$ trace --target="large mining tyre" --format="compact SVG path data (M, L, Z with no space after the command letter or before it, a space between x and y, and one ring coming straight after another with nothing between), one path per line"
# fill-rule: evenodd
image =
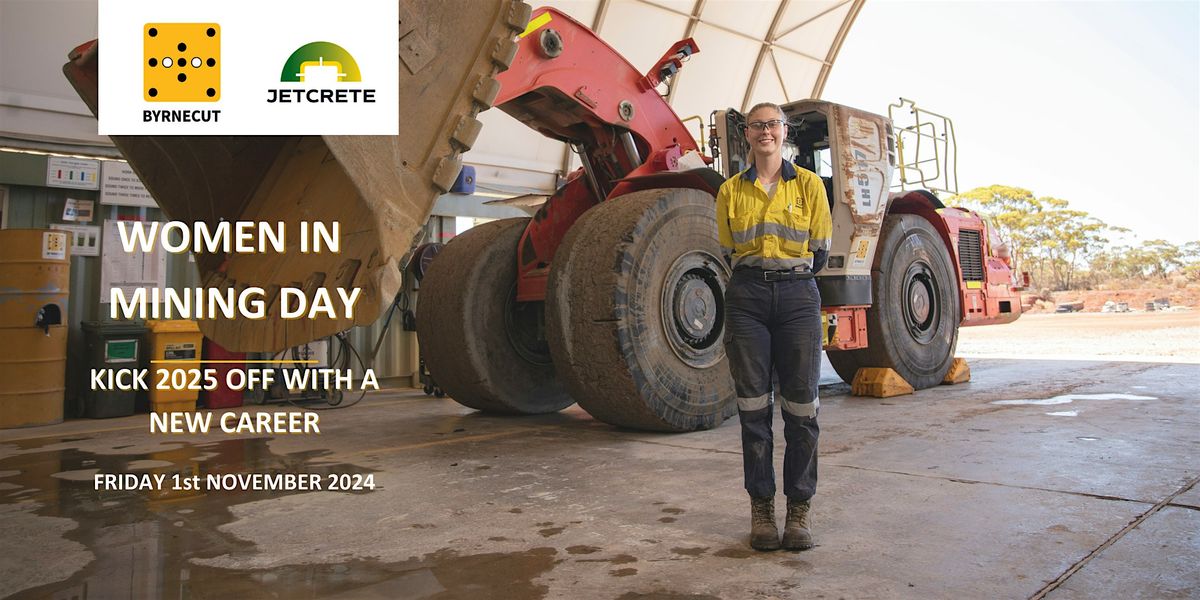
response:
M844 381L851 383L859 367L881 367L893 369L917 390L938 385L944 378L953 360L961 314L955 271L945 243L931 224L919 215L895 214L885 218L872 271L873 305L867 310L868 347L860 350L826 352L830 362Z
M483 411L516 414L537 414L557 411L574 403L558 379L545 340L538 334L543 330L540 303L516 303L517 246L529 218L516 218L495 221L479 225L452 239L431 263L421 282L417 310L418 341L427 367L433 379L446 394L463 405Z
M730 276L716 238L715 205L712 195L687 188L639 191L601 203L588 211L576 222L557 251L548 281L546 311L547 335L555 365L571 396L595 418L617 426L646 430L678 432L714 428L736 411L735 396L722 342L724 326L724 291Z

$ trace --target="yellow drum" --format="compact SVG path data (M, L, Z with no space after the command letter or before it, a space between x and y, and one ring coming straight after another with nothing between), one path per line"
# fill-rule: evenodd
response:
M68 236L65 232L37 229L0 229L0 429L57 423L63 420L67 339L66 319L70 269Z
M150 367L149 395L152 411L158 412L195 411L199 389L187 389L188 384L196 383L203 385L203 379L196 380L188 371L201 369L200 359L203 337L196 322L191 320L147 320L146 325L149 331ZM164 378L158 370L168 370L165 383L175 389L157 389Z

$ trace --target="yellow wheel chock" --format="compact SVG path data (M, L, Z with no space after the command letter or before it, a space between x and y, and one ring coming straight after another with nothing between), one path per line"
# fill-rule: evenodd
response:
M970 369L964 358L954 358L951 367L942 382L942 385L949 385L963 383L970 381Z
M862 367L858 369L852 383L852 394L858 396L868 396L883 398L909 394L914 392L913 387L893 369L885 368Z

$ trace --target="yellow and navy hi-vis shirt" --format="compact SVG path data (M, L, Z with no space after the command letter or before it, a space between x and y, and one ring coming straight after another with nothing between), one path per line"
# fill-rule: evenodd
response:
M784 159L780 180L771 199L757 178L755 165L726 181L718 192L716 209L719 241L725 253L732 256L732 266L747 266L773 270L791 269L812 270L814 262L814 252L820 251L823 258L829 251L832 226L827 196L821 178L811 171L795 167Z

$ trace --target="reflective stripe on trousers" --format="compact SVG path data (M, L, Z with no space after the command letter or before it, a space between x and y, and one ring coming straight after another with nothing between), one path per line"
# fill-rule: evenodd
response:
M726 320L725 343L737 394L741 424L746 488L751 496L773 496L775 492L774 470L771 458L773 447L772 420L773 374L778 376L779 398L785 425L784 493L791 499L808 500L815 491L817 476L817 442L819 431L816 418L819 408L818 388L821 356L820 298L815 281L811 279L770 282L763 281L760 270L736 269L726 293Z
M800 417L811 418L816 416L819 408L819 397L814 397L813 401L808 403L801 403L789 401L786 397L781 397L781 410ZM772 403L772 392L757 397L749 398L737 397L739 411L751 411L765 408Z

